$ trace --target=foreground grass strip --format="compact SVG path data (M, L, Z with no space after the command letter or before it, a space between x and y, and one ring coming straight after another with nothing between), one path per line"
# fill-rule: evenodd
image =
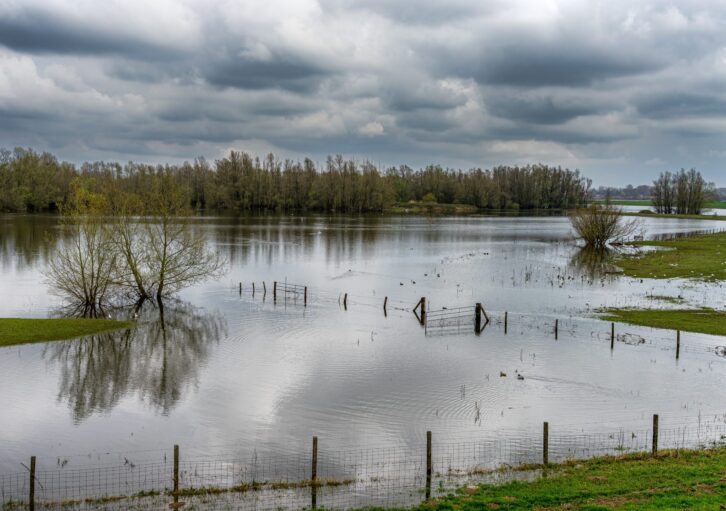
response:
M69 339L77 337L126 328L133 326L132 322L119 321L102 319L81 319L75 318L45 319L0 318L0 347L20 344Z
M648 327L677 330L715 335L726 336L726 312L709 309L681 309L675 310L653 309L627 309L609 308L604 310L606 314L602 319L609 321L623 322Z
M419 510L480 510L495 509L518 510L623 510L689 509L704 510L719 510L726 501L726 448L697 451L665 451L656 458L643 454L626 455L621 457L607 457L552 466L541 479L531 482L513 482L503 485L483 485L475 489L467 487L458 493L420 505Z
M622 269L625 275L637 278L694 278L712 281L726 280L726 232L664 241L645 241L631 243L636 246L643 246L660 247L661 249L638 254L621 255L616 259L615 264Z

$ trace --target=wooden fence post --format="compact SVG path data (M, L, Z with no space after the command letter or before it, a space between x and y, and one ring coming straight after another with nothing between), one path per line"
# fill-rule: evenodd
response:
M426 500L429 500L431 496L431 484L433 463L432 462L432 435L431 431L427 431L426 438L427 438L426 451Z
M347 298L348 294L346 293L345 292L343 300L344 310L347 310Z
M506 336L508 329L508 312L505 311L504 320L504 332Z
M239 293L241 296L242 292L242 284L243 283L239 282Z
M481 303L476 303L475 308L475 332L476 334L480 334L481 330L481 323L482 307Z
M311 473L311 486L312 508L316 508L317 504L317 473L318 451L318 440L317 436L313 436L312 450Z
M677 340L676 355L676 359L679 359L680 353L680 348L681 334L680 330L677 330Z
M304 288L304 306L306 307L307 305L308 289L306 285Z
M179 481L179 446L174 444L173 451L173 483L174 501L178 503Z
M611 324L611 350L614 349L615 335L615 326L613 321Z
M36 471L36 456L31 456L30 463L29 488L29 511L35 511L35 493Z
M658 447L659 427L659 417L657 413L653 415L652 450L652 455L657 456Z
M557 318L555 321L555 325L554 330L555 338L557 341L558 337L558 325L559 320Z
M261 282L263 283L263 299L266 295L266 285L265 281Z
M252 294L254 298L255 292L255 284L256 283L252 282Z
M549 463L549 425L546 420L543 424L543 466L547 467Z
M387 316L387 305L388 299L387 295L384 299L383 307L384 315L385 316Z
M273 302L276 302L277 281L273 281Z

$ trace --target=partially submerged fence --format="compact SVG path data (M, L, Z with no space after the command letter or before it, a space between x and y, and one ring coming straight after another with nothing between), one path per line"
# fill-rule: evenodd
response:
M191 503L194 509L297 509L305 507L348 508L415 504L465 484L536 476L551 464L565 460L647 451L656 457L662 449L703 448L726 445L726 414L720 413L706 417L661 419L655 414L650 424L607 432L586 432L598 425L572 425L552 426L546 421L539 433L518 431L508 435L486 436L459 441L434 436L429 430L418 445L356 450L332 450L326 447L324 438L313 437L307 453L271 454L254 451L245 454L185 456L183 446L175 446L169 451L153 451L159 459L134 463L121 456L116 464L85 465L58 461L53 468L38 468L38 459L32 457L28 464L18 463L23 470L13 474L0 474L0 493L4 509L70 509L74 508L157 509L168 506L173 509Z

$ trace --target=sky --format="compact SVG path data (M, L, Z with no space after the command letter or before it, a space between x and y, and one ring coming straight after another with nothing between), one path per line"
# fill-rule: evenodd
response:
M463 169L507 164L546 163L580 170L598 185L649 184L661 171L694 167L720 186L726 186L726 11L725 1L693 0L676 2L507 0L220 0L0 0L0 147L34 147L75 163L88 160L176 163L202 156L213 161L234 149L262 156L272 151L281 158L324 160L330 153L385 166L407 164L415 168L431 163Z

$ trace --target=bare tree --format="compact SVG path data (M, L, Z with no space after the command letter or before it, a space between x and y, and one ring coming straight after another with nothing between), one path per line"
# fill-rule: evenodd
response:
M584 240L587 246L599 249L605 248L610 242L627 238L637 233L641 227L638 219L624 220L621 210L612 206L594 204L588 207L575 210L569 216L572 226L579 238Z
M102 201L98 196L77 188L73 202L66 211L65 228L72 230L74 235L60 246L55 258L51 260L45 275L51 286L57 293L69 298L77 313L83 316L97 317L103 314L103 306L114 284L113 278L117 260L116 254L111 245L108 231L99 220L95 213L102 208Z
M224 270L225 262L218 254L209 250L203 233L192 230L186 198L183 191L171 177L162 175L154 183L146 198L145 207L153 217L133 218L124 212L114 224L114 243L122 259L119 286L135 289L140 301L154 297L160 303L164 297L205 279L221 276Z
M673 213L674 209L674 197L675 193L674 188L674 176L669 172L662 172L658 179L653 182L652 195L652 201L656 211L656 213L667 214Z

